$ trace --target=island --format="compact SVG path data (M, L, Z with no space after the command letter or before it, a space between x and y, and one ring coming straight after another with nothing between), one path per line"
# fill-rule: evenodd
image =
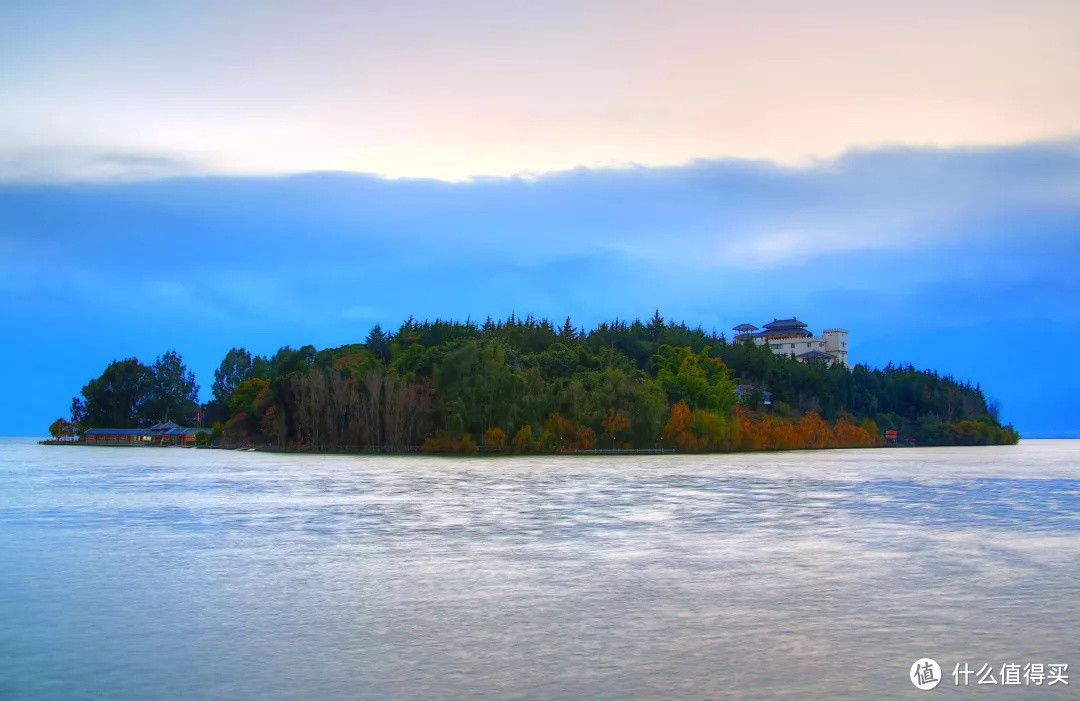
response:
M55 443L90 445L179 445L323 452L538 453L638 452L719 452L895 446L1016 444L1019 434L1000 420L1000 411L979 386L908 365L877 368L850 362L847 330L829 327L816 337L798 318L774 319L761 327L740 323L731 336L664 320L657 311L650 320L604 322L590 330L531 316L494 321L407 320L391 333L376 325L363 342L327 349L282 347L271 356L254 355L239 346L229 350L215 372L211 400L200 404L198 383L175 351L166 352L147 367L134 357L113 362L72 400L70 418L60 418L49 428Z

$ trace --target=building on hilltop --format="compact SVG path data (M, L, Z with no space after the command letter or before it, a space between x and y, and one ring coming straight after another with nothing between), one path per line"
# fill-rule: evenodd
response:
M744 323L734 327L734 340L752 339L757 345L767 345L774 353L787 355L802 362L807 362L816 360L824 361L830 365L837 363L850 367L848 356L848 330L837 328L824 329L821 336L815 336L808 330L807 324L793 317L788 319L775 319L765 324L760 330L752 324Z

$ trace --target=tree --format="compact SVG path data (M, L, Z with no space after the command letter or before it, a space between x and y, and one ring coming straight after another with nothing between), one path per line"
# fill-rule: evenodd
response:
M588 450L592 449L596 442L596 436L594 431L590 428L586 426L579 426L575 432L574 437L576 446L580 449L584 450Z
M261 378L253 378L241 382L232 393L229 403L229 411L231 416L243 412L252 412L257 399L262 392L268 389L270 385L269 381Z
M389 344L389 340L382 330L380 324L376 324L369 333L365 341L365 344L370 352L380 359L383 363L387 363L387 353Z
M697 450L698 446L690 432L692 413L686 401L678 401L671 409L668 420L661 432L662 441L665 446L681 450Z
M273 441L275 445L279 447L283 445L286 435L286 428L283 411L276 404L268 408L262 418L260 427L262 435L268 440Z
M328 390L326 381L322 371L316 368L310 372L293 376L290 385L290 394L294 410L293 414L299 439L319 451L323 446L322 441L327 423Z
M572 423L564 417L561 413L556 411L552 413L544 423L544 430L548 432L555 441L558 449L565 449L568 443L574 435L574 428Z
M575 341L577 334L569 316L567 316L562 327L559 331L558 337L560 342L564 344L569 344Z
M76 419L83 428L97 427L130 428L145 425L145 407L151 384L151 371L134 357L110 363L100 377L89 381L82 389L83 402L73 398L73 411L78 413Z
M732 418L714 413L704 409L696 409L692 411L691 431L698 444L699 450L718 451L732 450L735 446L737 441L737 426Z
M519 452L530 452L533 448L533 435L531 426L525 425L516 432L512 440L513 447Z
M76 428L75 425L62 417L60 417L53 422L48 429L51 437L56 440L62 440L66 438L70 439L74 438Z
M382 433L383 387L384 370L380 369L369 372L365 375L362 382L363 392L360 399L360 411L361 429L364 440L369 447L379 449L385 444Z
M179 354L174 351L169 351L157 358L153 366L149 369L149 384L146 398L140 412L144 423L153 423L167 420L171 420L181 424L194 422L198 407L198 394L199 388L193 373L186 368Z
M227 406L230 399L240 383L250 378L253 365L253 360L250 352L243 348L233 347L228 352L218 368L214 371L214 381L212 387L212 392L215 400Z
M796 427L800 447L809 448L827 448L836 446L836 439L830 426L816 413L808 412L800 418Z
M384 399L382 423L387 447L393 450L399 450L416 445L427 432L432 411L432 393L430 385L426 382L411 384L393 375L388 375L385 380L383 390Z
M659 313L658 308L654 312L654 316L651 318L647 327L648 335L649 340L657 342L665 328L664 320Z
M247 434L254 435L262 432L261 427L262 418L267 409L275 402L268 380L261 378L252 378L243 381L238 385L233 393L229 402L227 416L232 417L243 414L247 417L245 427Z
M233 443L239 443L248 438L248 415L244 412L240 412L228 420L224 426L224 434L227 439Z
M501 451L505 449L506 443L506 434L501 428L493 427L486 430L483 439L483 446L484 450L493 451Z
M84 401L78 397L73 397L70 408L71 422L75 431L79 434L87 428L86 419L86 411Z
M702 408L725 416L735 404L734 384L730 378L730 371L720 359L711 357L707 346L701 353L694 353L690 347L673 347L664 343L650 361L655 371L657 380L665 390L672 401L685 400L691 407Z
M636 446L651 447L655 445L667 412L663 391L656 383L639 371L629 373L616 369L578 373L560 393L561 402L566 406L566 415L575 423L589 427L598 433L608 434L603 423L613 409L630 423L625 429L627 441Z
M622 414L613 409L609 409L607 415L602 423L605 431L612 441L612 448L615 449L615 441L617 434L627 429L630 425L629 420Z

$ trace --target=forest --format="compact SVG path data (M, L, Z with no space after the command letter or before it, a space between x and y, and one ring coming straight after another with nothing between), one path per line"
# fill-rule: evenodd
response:
M890 429L898 431L903 441L919 445L1016 444L1018 432L1000 422L998 407L976 386L911 366L881 368L829 366L824 361L800 362L745 340L730 343L723 335L664 320L657 312L650 320L605 322L589 330L529 317L492 321L405 321L396 331L385 332L376 324L363 342L328 349L282 347L269 358L232 347L214 373L211 401L200 405L194 376L172 350L147 367L134 358L113 362L72 401L71 419L57 419L50 431L75 435L91 427L134 428L169 419L188 426L207 425L206 443L225 447L252 446L282 450L476 453L481 452L545 453L619 449L673 449L679 452L703 452L879 446Z

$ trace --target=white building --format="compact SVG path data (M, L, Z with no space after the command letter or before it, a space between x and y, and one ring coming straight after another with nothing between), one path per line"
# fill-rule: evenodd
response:
M774 353L787 355L803 362L814 360L824 360L829 364L838 363L850 367L848 356L848 330L837 328L825 329L821 336L815 336L807 329L807 325L795 318L781 320L777 319L765 324L762 329L746 323L734 327L735 341L750 338L759 345L767 345Z

